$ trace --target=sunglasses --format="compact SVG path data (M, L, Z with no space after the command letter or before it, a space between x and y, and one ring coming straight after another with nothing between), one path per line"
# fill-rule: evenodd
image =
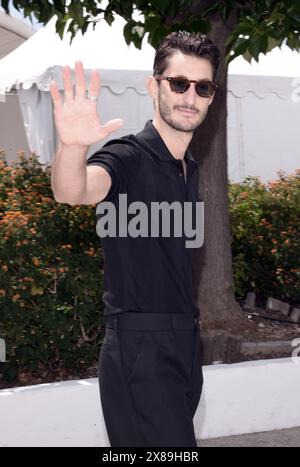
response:
M167 77L161 76L154 78L158 81L163 80L167 80L169 83L171 91L177 93L185 93L189 88L191 83L195 83L195 89L197 93L200 97L209 98L215 91L218 86L214 83L209 80L204 79L198 81L194 80L190 80L184 77Z

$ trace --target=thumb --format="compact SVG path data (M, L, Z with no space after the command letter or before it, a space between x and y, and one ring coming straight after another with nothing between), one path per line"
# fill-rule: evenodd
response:
M103 126L103 130L107 133L107 135L117 130L123 126L124 122L122 119L113 119L104 124Z

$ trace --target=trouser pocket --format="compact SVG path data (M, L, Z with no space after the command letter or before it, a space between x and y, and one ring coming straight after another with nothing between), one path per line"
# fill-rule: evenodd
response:
M123 366L126 378L129 384L131 382L137 369L141 363L143 351L146 341L147 331L123 330L118 331L122 361Z

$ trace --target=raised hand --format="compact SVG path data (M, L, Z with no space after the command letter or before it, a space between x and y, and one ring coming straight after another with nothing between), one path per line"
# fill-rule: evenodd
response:
M65 95L65 101L63 102L58 90L57 83L53 80L50 85L50 91L54 106L54 112L55 122L59 137L61 141L64 145L71 145L88 146L107 137L109 134L118 129L123 125L123 121L120 119L111 120L102 126L97 111L97 101L100 90L100 77L98 71L92 71L91 73L89 97L87 96L83 65L80 61L75 63L75 96L73 90L73 85L71 79L71 72L69 66L62 69Z

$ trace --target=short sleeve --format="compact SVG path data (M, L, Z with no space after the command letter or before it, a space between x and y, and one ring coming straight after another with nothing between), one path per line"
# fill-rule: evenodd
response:
M129 193L132 188L137 176L137 172L140 158L139 157L139 147L132 142L125 140L119 139L117 140L112 140L105 144L102 148L87 159L87 165L97 165L103 167L110 175L112 183L109 191L106 196L102 201L106 201L113 200L119 193Z

